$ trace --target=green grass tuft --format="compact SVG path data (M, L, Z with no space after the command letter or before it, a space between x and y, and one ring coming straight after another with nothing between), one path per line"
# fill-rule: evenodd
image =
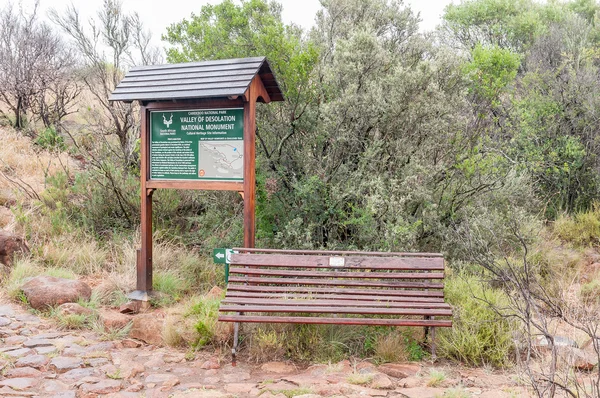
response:
M434 369L430 369L427 381L427 383L426 383L428 387L437 387L441 385L446 379L447 378L446 374L442 371Z
M159 271L154 274L153 279L153 288L157 294L151 303L156 306L162 307L171 305L179 301L190 288L190 282L175 271Z
M573 216L567 215L562 215L554 222L554 232L563 240L571 243L577 246L584 247L600 243L600 203L596 203L591 210L578 213Z
M514 353L513 331L517 326L501 317L489 306L487 301L498 308L505 308L508 300L505 294L499 290L484 287L479 279L473 276L464 274L446 277L445 288L446 299L453 307L453 313L454 319L452 328L437 328L438 354L447 358L456 359L471 365L483 365L487 364L498 367L505 367L511 364L510 359Z

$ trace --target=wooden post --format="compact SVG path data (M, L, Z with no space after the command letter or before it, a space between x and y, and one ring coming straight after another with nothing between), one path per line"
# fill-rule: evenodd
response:
M243 196L244 204L244 247L249 248L255 247L255 192L256 188L255 165L255 150L256 133L255 135L256 123L255 115L256 107L256 100L255 87L252 83L249 88L249 94L244 104L244 192Z
M139 294L149 293L152 289L152 205L152 194L155 189L147 188L147 183L149 179L149 119L149 113L145 106L141 106L141 166L140 170L141 186L141 253L137 271L137 284L136 288Z

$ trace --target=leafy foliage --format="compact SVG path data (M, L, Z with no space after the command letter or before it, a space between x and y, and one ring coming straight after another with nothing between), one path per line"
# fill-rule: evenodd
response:
M444 356L454 358L466 363L474 365L481 365L486 364L500 367L509 365L514 348L513 339L513 331L516 326L509 321L500 317L493 308L503 308L507 302L503 292L489 288L485 289L476 277L464 274L454 276L447 281L445 291L448 302L454 305L455 320L452 329L439 330L439 351Z

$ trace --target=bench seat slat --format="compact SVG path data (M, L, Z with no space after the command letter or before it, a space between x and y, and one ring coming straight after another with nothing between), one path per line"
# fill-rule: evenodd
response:
M358 295L362 296L367 295L382 296L421 297L444 297L442 289L438 291L406 290L395 290L373 289L351 289L339 288L305 287L283 286L255 286L229 283L227 289L229 291L263 292L296 293L329 293L347 295Z
M353 307L371 307L394 308L412 308L451 309L450 305L442 302L433 303L429 302L385 302L372 300L370 301L331 300L315 299L287 299L257 298L248 298L244 297L240 298L230 297L226 297L220 304L235 304L258 305L273 305L296 306L310 306Z
M229 277L229 283L235 283L274 284L286 284L339 286L370 287L400 288L443 289L444 285L440 283L410 282L394 282L372 281L365 282L339 279L319 279L283 278L270 278L248 277Z
M452 320L431 320L409 319L385 319L363 318L308 317L263 316L243 315L219 315L218 320L225 322L242 322L265 323L290 323L313 324L334 324L357 325L390 326L411 326L434 327L452 327Z
M324 299L329 299L349 301L360 300L368 300L372 297L363 295L352 295L330 294L319 293L307 294L282 293L264 292L252 292L228 291L226 297L229 298L253 298L276 299L297 299L301 300ZM417 297L411 296L407 297L399 296L373 296L372 299L376 302L412 302L435 303L443 303L444 301L443 297Z
M361 314L384 315L441 316L452 316L452 309L436 309L392 308L362 307L323 307L301 306L294 306L284 305L280 306L274 305L221 305L218 311L225 312L242 312L246 313L253 312L296 313L317 313L346 314Z
M252 248L233 248L232 250L243 253L263 253L284 254L307 255L325 255L329 256L334 255L351 255L360 256L383 257L429 257L443 257L443 253L402 252L381 252L363 251L317 250L278 249Z
M365 269L398 270L409 270L413 271L420 270L444 270L444 263L443 258L422 258L416 257L412 258L390 257L370 257L348 256L344 258L345 266L340 268L349 269L354 268ZM338 268L330 266L329 261L332 256L314 255L292 255L244 254L236 254L231 254L230 264L235 265L274 267L313 268Z
M241 268L230 268L229 274L256 275L281 276L308 276L321 278L325 277L346 278L377 279L444 279L444 274L440 272L418 272L414 273L394 272L365 272L315 271L293 271L282 269Z

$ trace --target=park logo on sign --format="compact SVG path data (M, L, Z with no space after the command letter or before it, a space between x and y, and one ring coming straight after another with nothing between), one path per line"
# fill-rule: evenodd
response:
M173 114L171 113L170 119L167 121L164 114L162 115L163 117L163 121L165 125L167 128L168 129L173 122Z

